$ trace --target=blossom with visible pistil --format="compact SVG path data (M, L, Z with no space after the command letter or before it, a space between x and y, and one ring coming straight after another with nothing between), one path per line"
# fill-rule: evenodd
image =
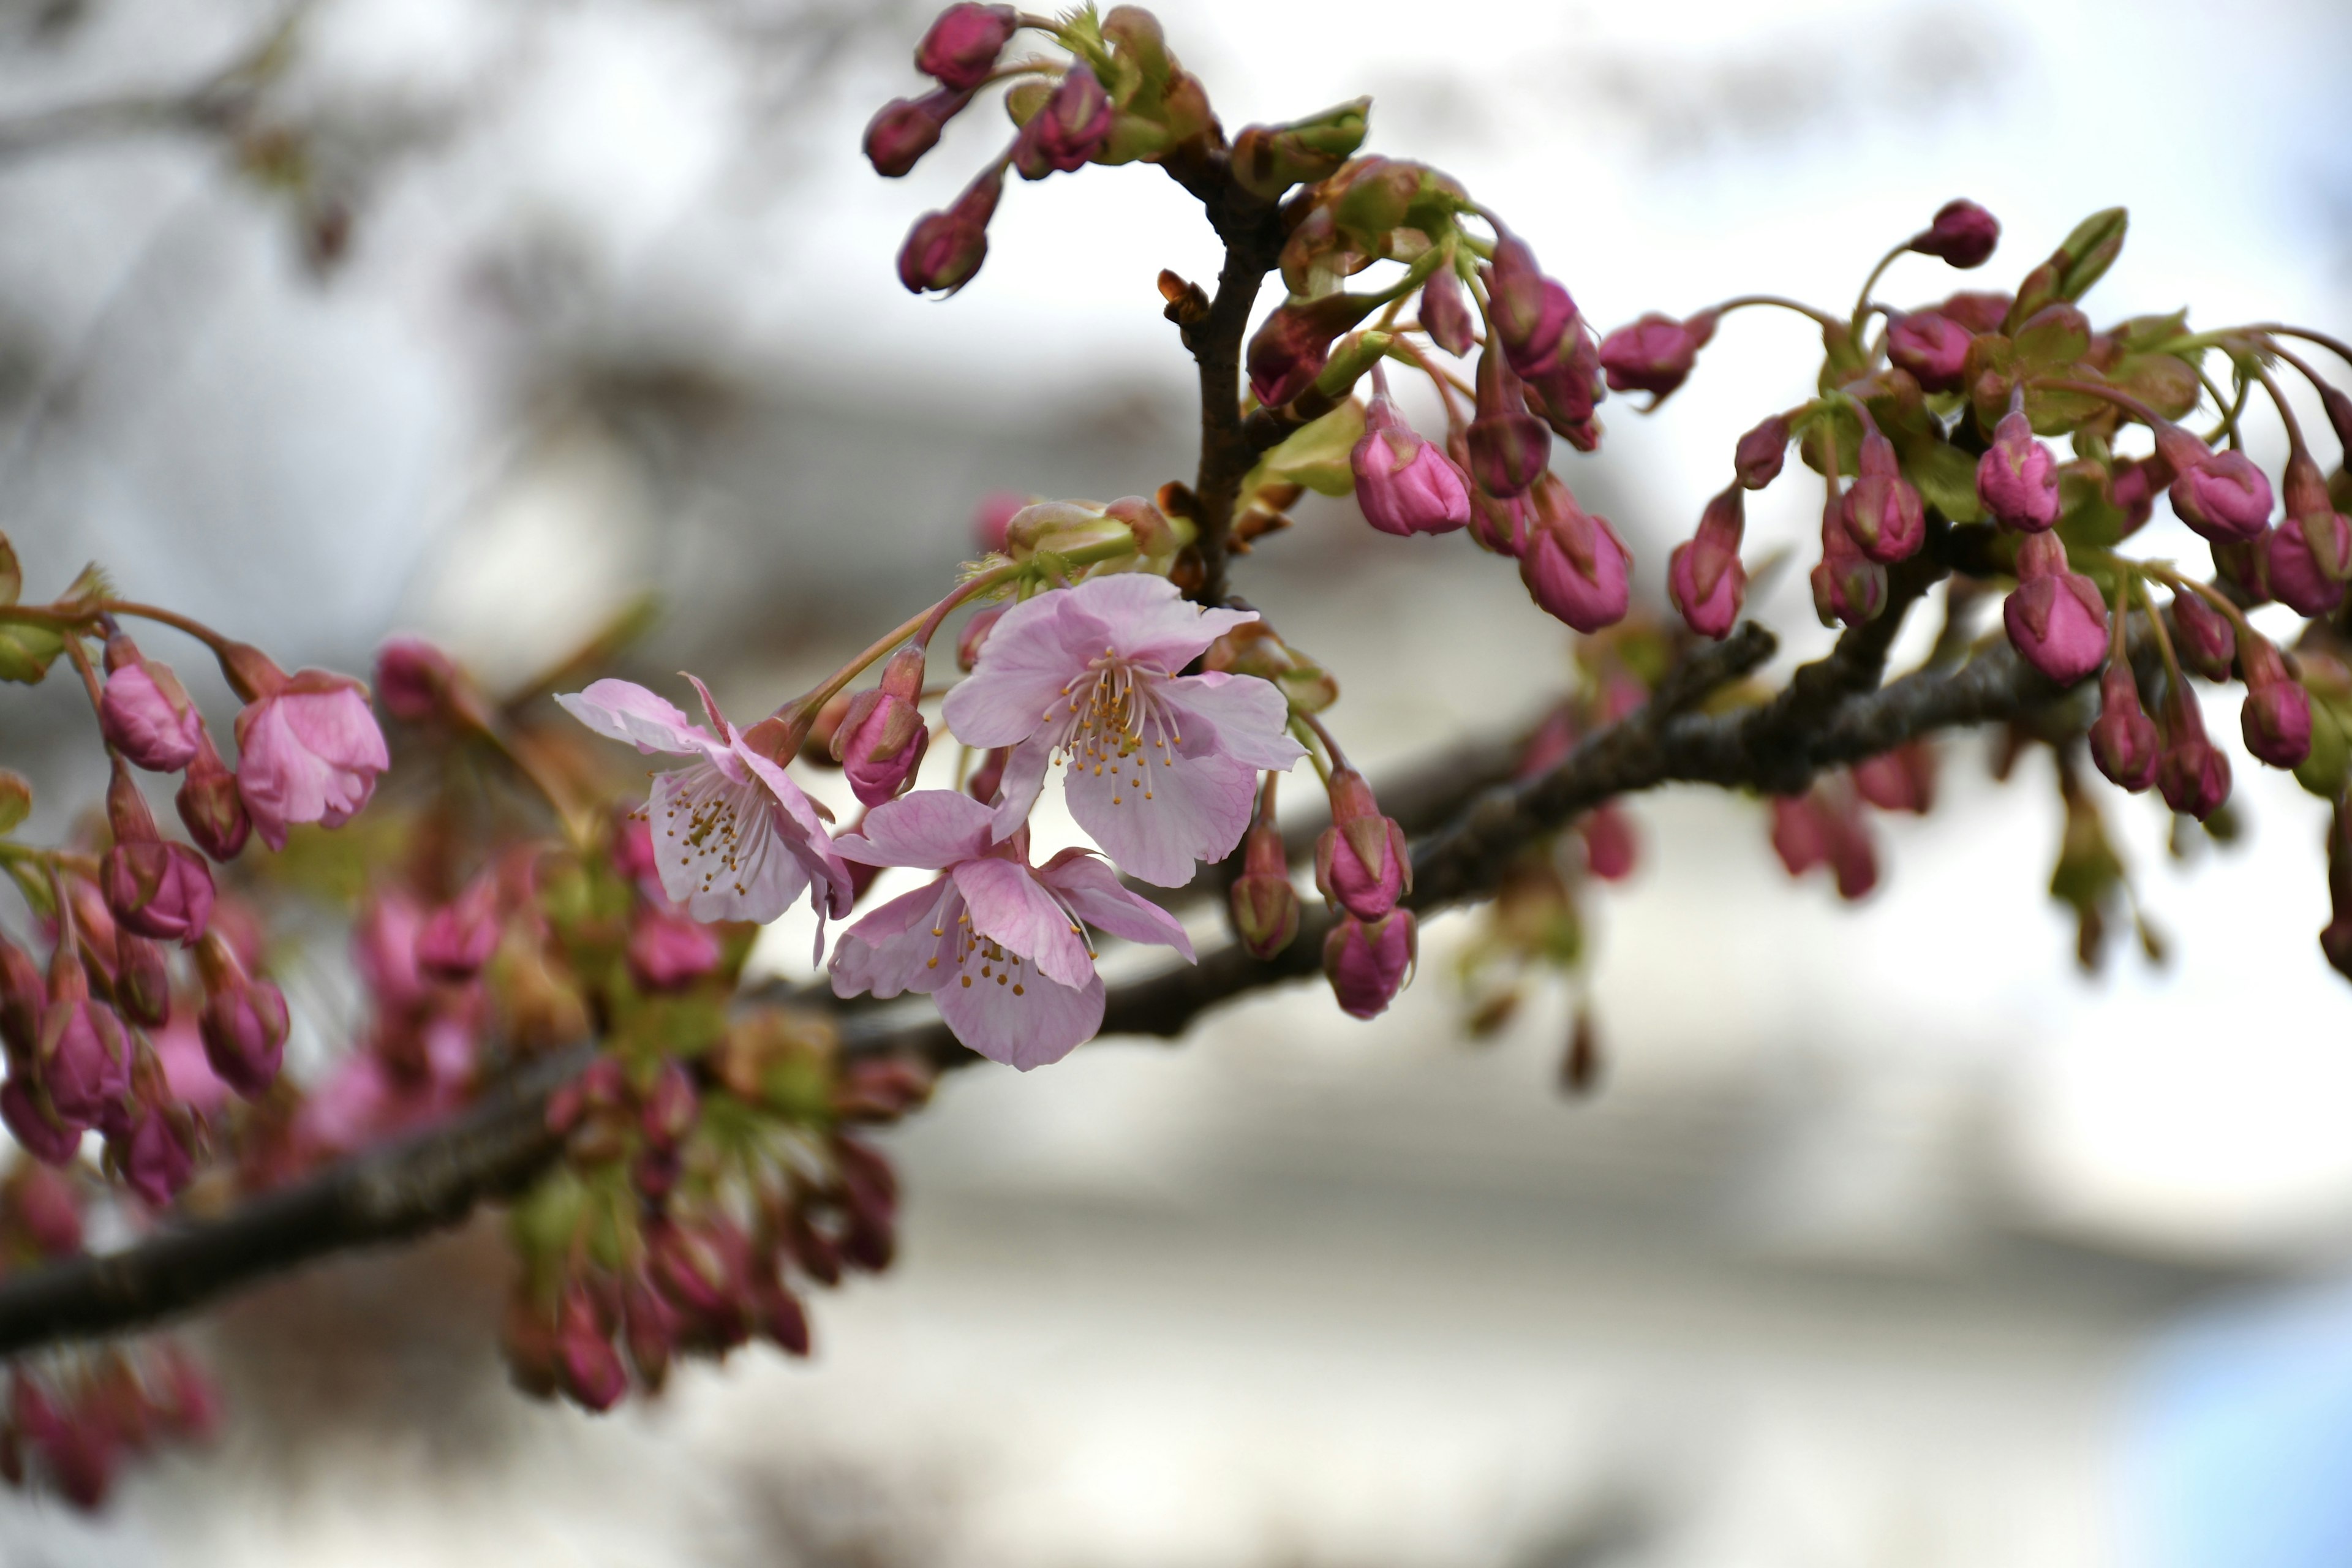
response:
M869 811L861 831L835 840L843 858L877 866L901 866L944 872L934 883L879 906L842 933L829 965L835 994L892 997L908 991L930 994L955 1037L983 1056L1024 1070L1058 1060L1097 1031L1104 1014L1104 991L1084 929L1087 924L1130 941L1170 946L1192 961L1192 950L1180 922L1165 910L1123 888L1109 868L1085 849L1066 849L1039 868L1029 865L1025 830L999 842L991 809L955 791L919 791Z
M773 760L750 746L719 711L703 683L689 675L711 725L706 730L661 697L634 683L607 679L556 700L596 733L635 744L640 752L695 757L691 765L656 776L647 806L656 868L667 895L697 921L740 920L763 923L776 919L807 889L819 919L847 914L854 900L849 870L834 850L814 804Z
M1122 574L1039 595L1007 610L992 629L972 674L947 695L943 715L954 735L974 748L1010 747L993 831L1007 839L1024 823L1055 758L1068 762L1067 801L1076 821L1126 873L1160 886L1179 886L1190 879L1194 861L1221 859L1238 843L1250 820L1259 770L1287 771L1305 752L1287 734L1288 705L1277 688L1251 675L1178 673L1233 626L1256 619L1255 613L1202 608L1185 601L1165 578Z

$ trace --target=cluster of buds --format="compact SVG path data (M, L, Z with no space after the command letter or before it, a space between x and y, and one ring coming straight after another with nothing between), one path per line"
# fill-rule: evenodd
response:
M0 1422L0 1477L15 1487L37 1485L54 1490L79 1510L93 1510L104 1503L121 1463L161 1443L206 1440L219 1426L219 1398L210 1380L184 1350L168 1342L97 1352L37 1373L22 1367L12 1372L5 1422Z

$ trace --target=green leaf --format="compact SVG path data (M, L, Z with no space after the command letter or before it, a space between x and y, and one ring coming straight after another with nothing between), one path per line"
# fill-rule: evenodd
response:
M2202 390L2193 368L2184 359L2169 353L2129 353L2110 371L2108 379L2171 419L2185 418L2199 404Z
M1365 431L1365 410L1353 399L1297 431L1265 455L1244 483L1241 493L1248 495L1272 479L1286 479L1330 497L1351 493L1355 480L1349 458Z
M5 534L0 534L0 605L12 605L17 603L21 589L21 568L12 544Z
M1904 473L1926 501L1956 524L1980 521L1982 511L1975 483L1977 459L1966 452L1931 436L1907 435L1889 437L1896 441Z
M2101 279L2121 251L2127 229L2127 209L2118 206L2102 210L2083 221L2069 236L2051 260L2061 271L2056 287L2057 297L2066 300L2078 300Z
M2315 700L2311 704L2310 750L2305 760L2293 771L2297 783L2310 793L2330 802L2340 799L2352 777L2352 744L2347 744L2341 711L2330 703Z
M39 683L46 676L50 665L65 648L62 636L48 627L25 623L0 623L0 679L29 685Z
M25 820L30 810L33 797L29 784L22 776L7 769L0 768L0 836L12 832Z

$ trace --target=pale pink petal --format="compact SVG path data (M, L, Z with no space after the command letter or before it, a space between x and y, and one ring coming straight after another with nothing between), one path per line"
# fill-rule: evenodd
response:
M1049 738L1039 733L1015 746L1007 759L999 787L1001 801L994 812L992 837L998 840L1009 837L1026 822L1040 794L1052 760L1053 746Z
M1122 886L1109 866L1083 849L1072 848L1057 853L1037 875L1087 924L1130 942L1171 946L1190 963L1196 955L1181 923L1168 910Z
M1035 972L1064 986L1082 985L1093 971L1093 960L1077 926L1026 866L1007 858L992 858L968 861L954 868L951 876L969 906L974 932L1029 963L1015 966L1014 978Z
M1171 675L1181 670L1233 626L1260 618L1255 612L1202 608L1183 599L1180 590L1167 578L1139 574L1124 574L1089 579L1068 591L1076 606L1110 628L1115 649L1129 660L1158 665ZM1101 650L1089 648L1088 657Z
M1055 590L1006 609L991 631L974 672L947 694L942 713L950 732L968 746L987 747L1015 744L1034 733L1054 705L1066 701L1068 689L1087 672L1088 662L1113 644L1113 632L1096 618L1075 608L1070 590Z
M1286 700L1271 683L1255 677L1211 672L1168 681L1158 688L1162 700L1181 711L1181 754L1192 757L1211 749L1258 769L1287 772L1306 752L1287 731L1289 710Z
M656 777L647 813L656 866L666 892L696 921L735 920L765 923L779 917L807 888L810 875L779 826L782 819L766 785L748 778L731 778L715 763L707 763Z
M1066 798L1076 821L1123 871L1148 882L1173 888L1188 882L1196 861L1222 859L1238 842L1250 819L1257 782L1257 769L1223 755L1181 756L1171 762L1153 763L1141 752L1098 773L1090 769L1070 769Z
M733 742L737 732L732 725L724 717L709 689L699 678L687 672L680 672L695 689L713 732L726 742Z
M936 961L944 947L952 963L952 939L960 898L952 880L943 879L877 907L842 933L829 964L834 992L843 997L864 994L886 1000L908 990L929 991L950 977L950 971Z
M1098 1030L1105 1012L1105 990L1099 977L1090 977L1082 988L1072 989L1038 976L1008 983L1001 971L985 978L979 975L977 958L969 972L932 994L942 1016L958 1039L981 1055L1024 1071L1061 1059Z
M597 734L635 744L641 752L698 753L706 752L715 743L710 733L693 724L679 709L640 685L608 678L593 683L581 692L556 696L557 703Z
M870 866L900 866L939 870L985 853L991 843L991 809L959 791L922 789L869 810L858 833L843 835L834 842L843 858Z
M738 736L731 741L731 752L745 771L764 787L781 815L776 826L785 844L809 879L823 885L824 897L812 897L821 923L827 914L839 918L849 913L855 902L855 888L849 873L835 848L833 837L825 829L814 804L778 764L742 743Z

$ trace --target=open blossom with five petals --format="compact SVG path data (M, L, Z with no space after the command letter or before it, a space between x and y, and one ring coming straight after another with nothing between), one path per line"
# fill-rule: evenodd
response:
M1259 678L1213 672L1192 677L1177 674L1232 626L1257 618L1254 614L1190 605L1164 578L1120 574L1037 595L1007 610L992 630L973 674L947 695L944 718L958 739L973 747L1011 746L993 833L1007 839L1024 823L1057 756L1068 763L1067 801L1074 817L1125 872L1160 886L1180 886L1190 879L1195 861L1221 859L1237 845L1251 818L1258 770L1287 771L1305 752L1286 733L1287 702L1276 688Z
M656 865L666 893L695 920L773 921L807 889L819 917L846 915L854 900L850 873L834 849L813 803L775 762L747 745L698 680L691 677L711 726L697 725L667 700L634 683L607 679L556 700L598 734L635 744L641 752L690 755L693 764L656 776L647 808Z
M908 991L930 994L956 1037L983 1056L1024 1070L1057 1060L1097 1031L1106 998L1084 927L1088 925L1131 941L1170 946L1191 961L1194 955L1181 923L1164 910L1123 888L1109 868L1086 849L1065 849L1039 868L1029 864L1026 831L999 842L991 808L952 790L919 791L870 810L859 833L843 835L835 844L843 858L869 865L910 867L944 872L934 883L877 907L842 934L829 965L835 994L889 998Z

